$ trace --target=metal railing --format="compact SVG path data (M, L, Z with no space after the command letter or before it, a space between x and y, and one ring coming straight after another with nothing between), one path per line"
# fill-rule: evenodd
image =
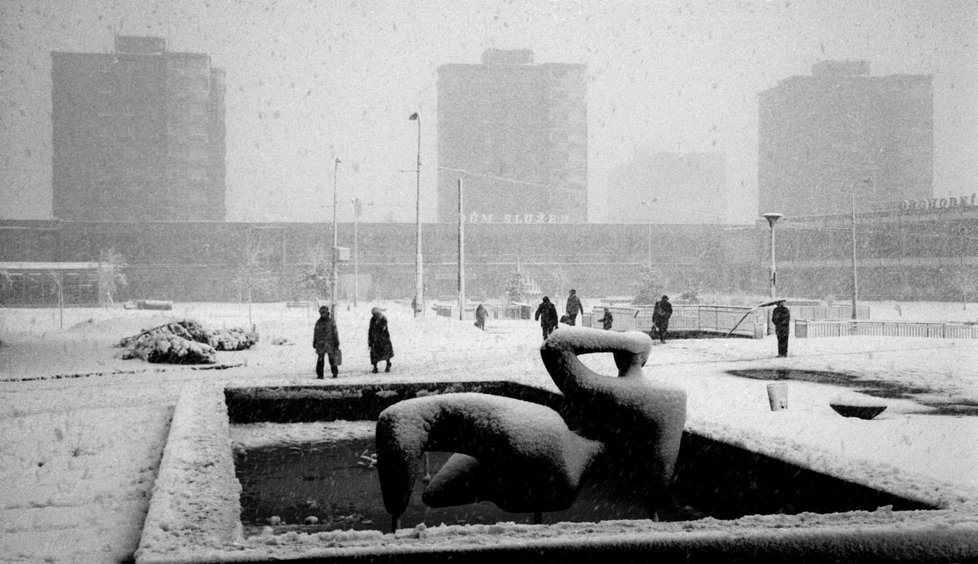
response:
M787 306L793 319L804 320L847 320L852 318L852 305L795 305L791 304L789 299ZM868 320L870 317L870 306L857 306L856 313L856 319Z
M669 321L669 331L699 331L721 333L729 333L759 338L764 335L766 319L764 311L742 306L704 305L673 305L673 314ZM625 307L608 307L614 318L613 330L634 330L650 332L652 328L653 306ZM600 327L599 321L604 315L604 307L594 307L591 313L583 315L582 325L589 327Z
M804 338L859 336L912 337L970 339L978 339L978 325L955 323L888 321L851 321L809 320L800 319L795 321L795 337Z
M484 304L489 319L532 319L534 309L529 304L510 304L502 306L498 305ZM458 305L434 304L432 308L437 316L458 319ZM466 305L463 314L463 319L475 319L475 315L476 305Z

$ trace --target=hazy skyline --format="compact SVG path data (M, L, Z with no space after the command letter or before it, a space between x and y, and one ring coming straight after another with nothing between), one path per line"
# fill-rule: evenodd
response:
M608 171L630 160L636 149L675 152L721 152L725 154L729 212L716 220L754 221L757 199L757 93L792 75L810 75L812 64L824 60L868 60L872 75L930 74L934 76L934 188L937 195L970 194L978 189L978 2L586 2L582 1L488 2L199 2L190 0L82 1L71 2L0 0L0 219L48 219L51 213L51 51L112 52L114 33L165 36L169 50L207 53L227 74L227 205L229 221L324 221L331 211L334 157L342 157L338 177L341 220L349 219L354 191L367 202L362 221L414 221L417 124L407 117L417 110L422 116L422 218L432 222L436 214L436 68L445 63L478 63L485 48L533 49L535 62L582 63L588 68L588 164L589 218L603 222Z

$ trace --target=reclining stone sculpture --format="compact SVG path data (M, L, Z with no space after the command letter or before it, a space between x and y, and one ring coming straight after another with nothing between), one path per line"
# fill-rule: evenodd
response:
M491 501L505 511L534 513L563 510L571 506L599 455L605 460L616 484L633 498L646 501L650 514L663 504L674 470L685 420L686 392L648 380L641 371L651 351L651 338L640 332L621 333L570 327L554 331L541 347L542 361L566 400L561 413L535 403L488 394L468 393L446 394L402 401L381 412L376 429L378 471L385 508L392 516L392 530L396 530L420 472L420 457L427 451L455 452L422 491L422 502L433 507L460 505L482 500ZM617 378L599 375L580 362L579 354L612 352L619 373Z

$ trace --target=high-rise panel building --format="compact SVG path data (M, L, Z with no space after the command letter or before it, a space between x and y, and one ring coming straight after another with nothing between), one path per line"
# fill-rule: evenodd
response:
M723 154L717 152L697 153L674 153L664 152L648 153L636 151L631 161L613 168L609 173L607 210L609 223L692 224L718 224L727 222L725 158Z
M78 53L52 52L52 82L53 208L54 218L81 221L151 220L158 221L225 221L225 94L224 71L213 67L207 54L167 51L164 38L116 36L114 53Z
M578 64L534 64L532 50L488 50L483 53L481 64L448 64L438 67L438 221L444 222L458 221L458 178L463 182L463 212L468 221L482 223L582 223L587 221L587 139L586 66Z
M899 201L930 197L933 191L933 92L931 75L910 75L870 76L868 61L825 61L812 66L812 76L789 77L759 95L759 168L758 173L759 213L774 212L797 216L849 212L854 189L856 210L895 209Z

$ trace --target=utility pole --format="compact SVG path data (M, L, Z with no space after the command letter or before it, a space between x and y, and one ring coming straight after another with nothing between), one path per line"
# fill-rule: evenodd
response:
M464 316L465 298L464 250L464 223L462 179L459 177L458 181L458 289L459 321L463 320Z
M342 162L340 157L336 157L334 163L334 181L332 219L332 263L331 267L330 304L331 313L335 320L336 312L336 292L338 273L337 269L338 257L337 217L337 196L338 192L337 181L337 177L338 165Z
M423 316L424 308L422 258L422 243L421 226L420 183L421 161L420 155L421 139L421 119L419 113L415 112L408 118L418 122L417 137L416 186L417 191L416 196L416 269L415 308L414 313L415 317Z
M353 302L354 307L358 307L358 297L359 291L358 286L358 227L359 205L359 201L357 197L353 197L354 233L353 250L354 258L354 297Z
M852 289L851 320L857 320L857 307L858 285L857 274L856 251L856 222L855 199L855 189L858 184L869 182L869 179L861 179L852 181L850 188L851 194L851 258L852 280Z

